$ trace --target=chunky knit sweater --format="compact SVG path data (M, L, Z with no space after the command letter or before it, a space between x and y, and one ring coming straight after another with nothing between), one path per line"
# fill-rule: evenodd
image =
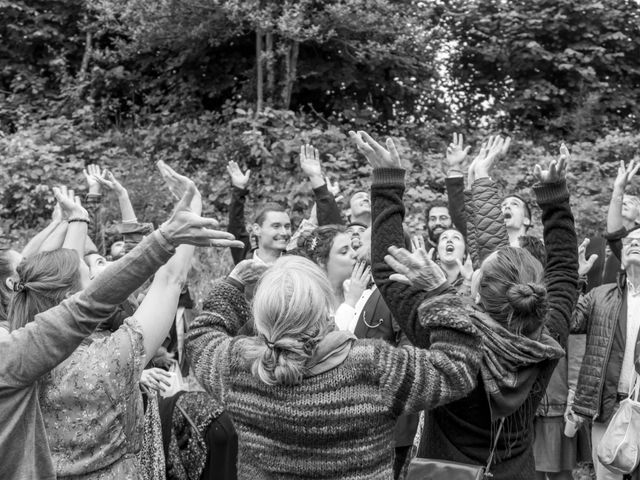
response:
M425 300L422 309L421 327L432 343L429 351L412 347L395 348L381 340L356 340L343 364L320 375L304 378L301 384L293 386L270 386L253 376L243 359L236 333L251 316L241 291L226 281L218 281L204 304L204 312L196 318L189 332L187 347L196 376L207 391L222 402L233 419L238 435L238 478L247 480L270 479L392 479L393 452L392 443L396 419L403 413L432 408L463 396L474 387L480 359L478 334L461 303L445 302L438 296Z

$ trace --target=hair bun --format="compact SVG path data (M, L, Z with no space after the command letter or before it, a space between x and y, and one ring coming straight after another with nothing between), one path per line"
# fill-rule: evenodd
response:
M547 302L547 292L544 286L534 283L529 283L525 284L516 284L511 286L507 291L507 301L515 313L521 315L534 314L541 316L546 308Z

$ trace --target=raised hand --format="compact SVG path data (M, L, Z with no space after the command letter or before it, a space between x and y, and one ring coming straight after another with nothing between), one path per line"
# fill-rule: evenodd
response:
M233 186L241 189L245 189L249 181L251 172L252 171L248 170L243 174L238 165L235 161L229 161L227 167L227 171L231 178L231 182Z
M385 262L397 273L390 275L390 280L396 281L417 287L429 291L434 290L446 283L447 279L445 274L439 266L429 258L429 254L423 249L418 249L416 252L412 253L405 249L392 246L388 248L389 254L384 257Z
M203 218L193 212L190 207L197 190L194 185L190 185L184 195L178 203L169 219L160 227L160 231L165 238L173 245L186 244L197 246L211 246L244 248L244 244L240 241L236 241L234 236L227 232L213 230L218 224L216 220L212 219Z
M365 262L359 261L354 266L350 280L345 283L345 302L353 307L354 307L368 286L371 280L371 269Z
M196 186L193 181L187 177L178 173L166 164L164 161L160 160L156 164L162 176L170 191L176 199L180 199L192 185Z
M80 219L89 221L89 217L87 211L83 208L79 197L75 195L74 190L69 189L65 186L54 187L53 192L62 212L62 217L68 220L73 220Z
M365 132L361 131L355 132L350 130L349 134L356 145L358 150L365 156L373 168L401 168L401 163L399 155L392 139L388 138L386 142L387 149L386 149Z
M586 250L590 242L589 238L585 238L583 242L579 245L578 250L578 262L579 260L578 274L581 276L586 275L591 269L597 260L599 255L595 254L590 255L589 259L586 259Z
M112 172L108 170L104 170L101 175L94 176L95 180L101 185L99 186L106 188L106 189L119 195L123 193L126 193L126 189L122 185L114 176Z
M510 138L503 139L500 135L488 137L490 138L483 146L479 154L474 161L474 171L475 179L487 177L495 161L503 156L506 152L510 143Z
M302 170L308 178L317 177L322 177L322 172L319 151L310 144L301 146L300 153L300 165Z
M103 175L99 166L95 164L90 164L83 171L89 187L89 194L101 194L101 185L98 179Z
M265 271L267 270L268 266L262 262L251 259L247 259L242 261L235 266L229 276L245 286L250 286L256 283Z
M327 177L324 178L328 191L334 196L336 203L344 198L341 194L340 191L340 187L337 181L333 182Z
M447 164L449 169L459 169L461 165L466 158L470 149L470 146L464 147L463 142L463 135L458 133L453 133L453 140L447 148L446 154L446 158Z
M555 183L565 179L567 166L570 159L570 154L568 149L563 142L560 147L560 154L558 160L552 160L549 162L549 166L547 170L543 170L539 164L536 164L534 168L534 175L540 183Z
M640 162L636 162L633 160L631 160L626 168L625 167L624 161L620 160L620 164L616 178L614 182L614 189L624 192L625 188L640 168Z

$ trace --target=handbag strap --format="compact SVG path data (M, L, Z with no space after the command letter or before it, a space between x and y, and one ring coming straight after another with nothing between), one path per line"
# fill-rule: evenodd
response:
M505 420L505 418L502 418L496 434L490 454L488 459L487 464L485 471L485 477L492 477L490 471L493 461L498 442L500 435L501 435Z

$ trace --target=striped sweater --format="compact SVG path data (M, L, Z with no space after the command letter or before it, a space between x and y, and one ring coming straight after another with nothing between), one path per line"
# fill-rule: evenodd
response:
M438 296L424 301L421 310L423 327L432 342L429 351L412 347L395 348L381 340L357 340L343 363L332 370L303 380L301 384L293 386L269 386L253 376L240 356L236 333L251 316L241 291L225 281L218 281L204 304L204 312L196 318L189 331L187 348L197 378L208 392L221 401L233 419L238 435L238 478L247 480L278 479L389 479L393 477L393 435L397 417L402 414L433 408L464 396L474 387L479 366L479 337L469 318L469 314L455 295Z

